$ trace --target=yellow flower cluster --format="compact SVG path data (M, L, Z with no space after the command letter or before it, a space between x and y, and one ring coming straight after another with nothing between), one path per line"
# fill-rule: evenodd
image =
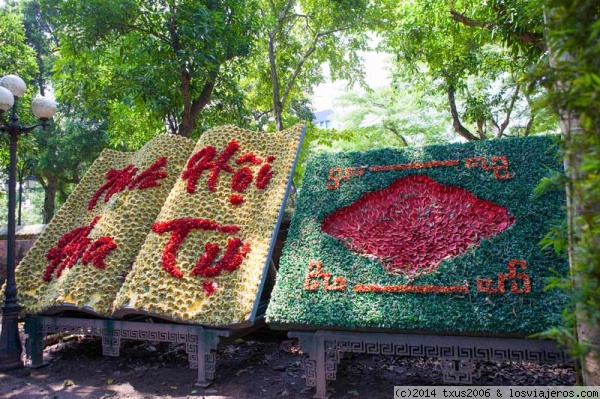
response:
M260 296L259 289L264 276L270 244L303 129L303 123L284 131L273 133L258 133L234 127L223 127L210 130L202 135L184 171L174 186L154 224L183 219L200 219L219 226L237 226L236 232L203 228L192 229L179 243L175 252L175 262L180 275L175 276L164 267L166 247L173 246L176 234L171 231L160 233L150 232L126 281L115 300L115 317L129 313L144 312L183 322L221 326L242 323L251 319L253 306ZM192 272L207 251L207 244L220 246L219 259L223 259L228 242L234 238L239 239L250 248L238 267L208 277ZM190 178L185 179L187 169L195 165L209 165L199 170L196 187L189 189ZM272 174L267 184L261 184L261 170L268 161ZM246 167L246 184L235 185L236 173ZM215 172L214 165L224 158L228 147L232 154L219 172ZM235 203L233 196L243 197L243 201ZM209 157L208 147L212 147L213 157ZM237 176L242 183L245 176Z
M26 313L39 313L57 307L71 306L102 315L109 315L112 311L113 301L125 279L164 202L193 150L194 144L191 140L171 135L160 135L135 152L127 153L105 150L93 164L73 193L55 216L18 267L16 273L20 304ZM83 264L81 257L70 267L65 267L61 273L53 273L44 281L49 263L47 256L52 249L58 247L60 239L73 230L93 224L87 236L91 242L101 237L111 237L116 246L104 258L105 268L94 267L92 263ZM107 172L112 169L121 170L132 164L141 174L162 157L166 158L166 163L161 169L166 175L156 181L161 184L143 189L125 189L114 193L105 201L109 186L104 190L95 203L90 204L91 200L107 182ZM64 255L74 255L65 251Z

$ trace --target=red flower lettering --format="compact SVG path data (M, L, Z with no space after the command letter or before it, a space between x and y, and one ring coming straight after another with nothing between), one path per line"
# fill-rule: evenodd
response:
M139 169L130 164L121 170L111 169L106 173L106 181L92 196L88 204L88 210L92 211L101 196L105 191L104 202L108 202L112 196L125 190L143 189L154 187L161 184L157 181L167 177L167 173L163 169L167 164L167 157L161 157L150 166L150 167L134 178Z
M76 228L65 234L59 239L55 247L51 248L46 255L46 259L50 262L46 268L42 278L45 282L50 282L55 271L57 279L65 268L71 268L84 254L91 240L87 237L89 233L101 217L97 215L89 225Z
M236 162L235 160L236 164L251 163L255 165L260 165L263 161L262 159L258 157L253 153L247 153L237 158Z
M86 265L91 262L94 266L100 269L106 269L105 259L108 254L112 251L118 247L114 242L113 238L108 236L103 236L94 241L84 255L82 260L82 264Z
M157 181L163 179L168 176L166 172L162 170L167 164L167 157L161 157L156 161L147 169L132 180L128 186L128 190L133 190L137 187L139 189L144 189L161 185L161 183Z
M233 190L241 193L249 186L253 179L252 170L248 167L243 167L236 172L232 179L231 186Z
M230 273L236 270L242 263L250 248L250 244L247 244L242 247L243 244L241 238L229 238L225 253L220 261L215 262L216 259L221 248L216 244L209 243L205 245L205 253L199 260L197 264L192 271L192 275L201 275L208 278L219 276L222 272L224 270Z
M183 218L162 222L157 222L153 224L152 229L155 233L160 234L167 232L173 232L163 252L162 261L163 269L176 278L182 278L183 274L176 264L176 259L178 250L192 230L218 231L230 234L234 234L239 231L239 227L234 225L220 225L214 221L198 218Z
M186 166L186 168L182 173L182 179L187 180L186 187L187 192L191 194L195 193L198 181L205 170L210 170L207 185L210 191L214 192L216 189L216 184L221 171L233 173L233 168L227 164L230 159L239 148L239 144L232 139L218 157L216 161L213 161L216 155L216 149L212 146L208 146L203 148L191 157Z
M88 204L88 210L91 211L95 207L100 196L105 192L104 202L108 202L111 197L115 194L123 191L130 183L134 175L137 173L138 169L131 165L127 165L123 170L110 169L106 174L106 183L101 186L93 195Z
M259 189L265 189L268 184L269 184L273 174L273 171L271 170L271 166L270 164L266 164L260 167L256 181L256 187Z

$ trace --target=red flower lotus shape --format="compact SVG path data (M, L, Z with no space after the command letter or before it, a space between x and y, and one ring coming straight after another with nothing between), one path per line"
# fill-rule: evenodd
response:
M424 175L412 175L395 180L387 189L366 193L353 203L330 214L321 222L322 231L339 240L353 252L363 256L377 258L389 273L411 277L434 271L444 259L449 259L466 252L485 238L490 238L502 232L514 223L515 219L506 208L478 198L468 191L459 187L443 185Z

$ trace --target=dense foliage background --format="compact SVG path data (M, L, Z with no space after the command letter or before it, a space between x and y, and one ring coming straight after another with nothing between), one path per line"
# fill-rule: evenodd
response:
M23 176L34 175L44 190L43 206L36 211L41 222L47 223L103 148L135 150L162 131L195 138L211 126L233 124L258 130L282 129L301 119L313 119L309 98L314 88L328 76L363 86L363 90L340 99L349 112L338 130L309 128L295 180L300 187L305 159L311 152L409 146L455 141L472 141L562 132L565 159L565 178L556 182L567 184L569 218L566 228L556 228L548 237L547 244L569 252L573 276L560 284L568 288L575 282L574 300L581 329L558 328L554 332L575 347L577 334L585 345L578 348L597 357L600 344L600 258L598 237L600 233L600 112L600 46L600 6L596 0L426 0L422 1L310 0L185 0L176 2L168 0L8 0L0 6L0 76L16 72L28 83L29 91L19 104L19 114L24 122L33 122L27 106L35 93L55 95L61 108L50 131L32 133L20 141L19 164ZM386 88L365 88L362 51L374 46L392 56L392 84ZM600 362L595 363L598 369L587 374L600 386ZM7 165L6 139L0 147L0 160Z

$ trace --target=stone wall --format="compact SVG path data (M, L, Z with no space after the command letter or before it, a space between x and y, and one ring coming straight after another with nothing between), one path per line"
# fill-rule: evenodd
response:
M27 226L18 226L16 233L16 262L19 263L33 245L38 237L44 229L46 225L29 225ZM6 278L7 266L7 228L5 227L0 229L0 285L3 284Z

